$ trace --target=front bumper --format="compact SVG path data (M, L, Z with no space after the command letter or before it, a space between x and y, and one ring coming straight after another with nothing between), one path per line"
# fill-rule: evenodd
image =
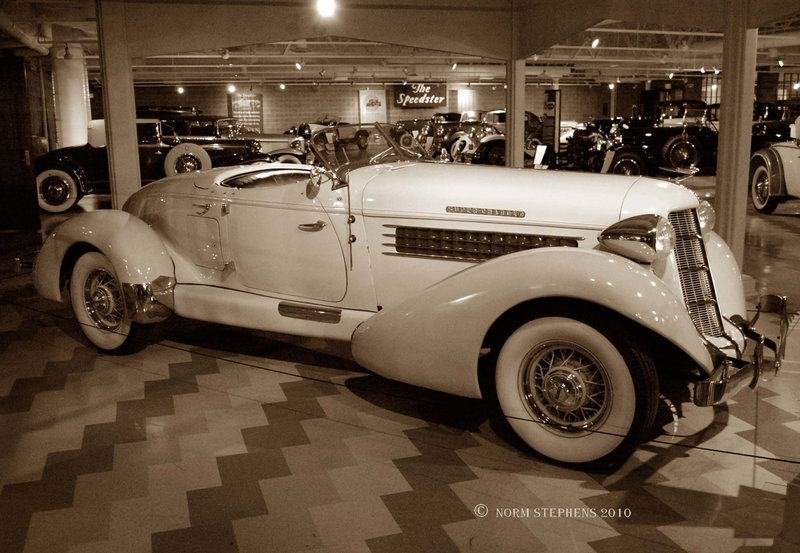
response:
M749 322L739 317L731 321L739 328L749 341L755 343L752 362L747 362L742 359L721 355L711 375L705 380L695 383L694 394L694 404L700 406L709 406L723 403L745 387L756 389L768 363L764 360L763 351L765 347L775 352L774 361L770 363L777 373L785 352L785 344L788 331L788 317L786 309L786 296L765 295L760 299L755 317ZM755 331L754 325L761 313L777 313L780 318L780 335L778 344Z

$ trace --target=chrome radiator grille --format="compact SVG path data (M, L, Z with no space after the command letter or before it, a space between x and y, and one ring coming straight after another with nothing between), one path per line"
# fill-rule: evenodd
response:
M701 333L711 336L722 336L724 332L699 224L696 211L692 209L670 213L668 219L676 231L675 254L683 296L690 315L695 325Z
M392 234L386 233L383 237L394 238L394 242L384 243L384 246L393 247L394 251L385 251L386 255L395 255L434 258L473 262L486 260L515 252L537 248L558 246L577 247L578 239L569 237L493 232L487 232L386 225L390 229L394 229Z

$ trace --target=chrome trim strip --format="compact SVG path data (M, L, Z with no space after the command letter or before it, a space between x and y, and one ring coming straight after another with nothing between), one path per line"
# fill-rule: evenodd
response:
M524 218L526 215L525 211L488 208L481 208L458 206L446 206L446 213L454 213L476 215Z
M278 306L278 310L279 314L286 317L316 322L332 324L338 324L341 320L341 309L285 302L281 302Z

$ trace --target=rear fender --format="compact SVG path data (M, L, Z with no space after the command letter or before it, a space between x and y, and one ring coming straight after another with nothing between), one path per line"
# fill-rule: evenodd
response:
M54 155L48 157L46 162L37 164L36 169L37 175L43 171L50 169L58 169L67 172L75 177L77 185L83 194L90 192L88 191L87 178L84 170L81 166L68 156L64 155Z
M56 301L62 301L62 289L71 272L73 263L86 251L97 250L109 258L126 292L126 297L137 302L136 308L139 315L148 308L153 316L153 310L142 303L152 299L171 309L171 295L175 280L174 265L163 243L154 230L135 216L121 210L103 210L80 214L65 221L49 235L37 257L33 273L35 287L41 296ZM144 317L140 316L138 320L145 322Z
M779 197L788 195L784 176L783 163L777 151L771 148L765 148L756 152L751 159L751 177L757 163L765 165L769 174L770 182L770 189L769 194L773 197Z
M352 352L357 362L381 375L413 384L468 397L481 397L477 364L484 339L493 323L509 310L528 301L543 298L572 298L602 306L659 335L684 352L706 372L713 370L712 360L683 303L672 291L649 270L623 257L594 250L571 248L543 248L501 257L464 270L430 287L420 294L382 311L361 324L353 334Z

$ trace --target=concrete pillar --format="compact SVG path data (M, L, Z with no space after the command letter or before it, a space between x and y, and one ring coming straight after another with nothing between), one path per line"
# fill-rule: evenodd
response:
M125 6L124 1L114 0L97 0L98 30L103 81L103 101L112 198L112 207L120 208L128 198L141 187L141 183L135 117L135 102L132 73L128 45Z
M87 143L87 133L89 118L89 96L86 64L84 57L82 44L68 44L63 47L53 47L51 51L55 107L56 129L56 147L61 147L82 145Z
M756 69L757 29L747 27L751 0L727 0L723 46L723 86L720 111L720 124L721 130L718 147L716 205L717 215L717 232L727 241L740 265L743 259L745 232L745 220L748 197L750 144L752 132L752 121L753 99Z
M506 166L513 167L524 167L525 130L525 68L526 64L525 59L507 60L506 126Z
M616 117L617 109L617 85L611 82L611 86L609 86L610 93L609 106L609 118L613 119Z

